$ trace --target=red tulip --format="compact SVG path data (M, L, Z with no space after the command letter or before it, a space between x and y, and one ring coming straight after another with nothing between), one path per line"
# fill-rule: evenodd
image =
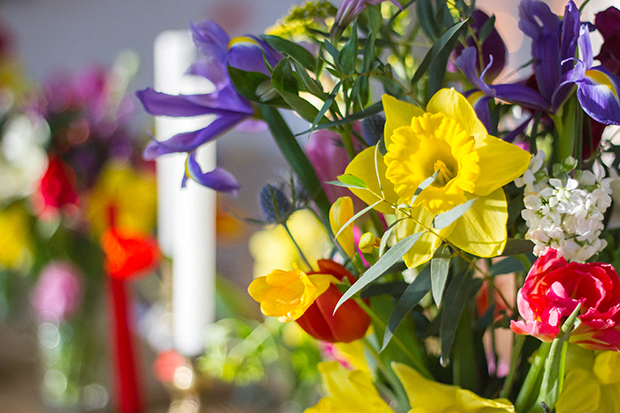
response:
M350 342L364 337L371 321L367 313L353 300L349 300L342 304L334 315L334 310L342 294L335 284L331 284L327 290L317 298L301 317L295 321L309 334L316 339L331 342ZM331 260L318 260L319 271L307 273L308 275L317 273L333 275L337 279L342 280L346 277L352 285L357 279L343 266Z
M73 208L75 211L79 205L79 199L76 190L77 181L75 172L70 166L58 158L51 156L49 159L48 167L39 184L39 189L35 196L34 203L39 215L44 216L48 216L56 214L60 209Z
M106 256L105 266L108 273L111 277L124 279L131 278L145 273L153 269L158 264L160 255L158 246L154 240L145 236L128 234L115 229L106 231L103 236L101 243Z

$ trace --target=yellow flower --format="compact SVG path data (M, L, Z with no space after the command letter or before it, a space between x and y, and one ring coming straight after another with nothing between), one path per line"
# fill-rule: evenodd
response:
M337 234L341 229L354 215L354 211L352 199L346 196L337 199L330 209L330 225L333 233ZM353 224L351 224L340 233L337 238L338 242L348 256L352 258L355 254L355 244L353 230Z
M514 408L508 400L504 399L491 400L480 397L473 393L456 386L446 385L424 378L415 369L403 364L393 363L392 367L403 385L411 406L410 413L514 413ZM320 400L318 404L311 408L305 410L305 413L393 413L393 411L380 396L369 374L361 370L349 371L337 362L319 363L319 368L328 396Z
M499 255L503 250L506 240L507 204L502 187L520 176L528 166L531 155L516 146L489 135L467 100L453 89L441 89L429 102L426 112L413 105L384 94L383 101L386 118L384 135L387 152L383 158L373 146L360 153L348 166L346 172L364 180L370 190L353 189L354 193L369 204L384 199L376 208L379 212L397 214L399 218L412 217L397 224L396 235L398 240L419 231L427 232L404 257L408 267L416 266L430 259L443 238L459 248L477 256L488 257ZM468 211L452 225L434 233L428 232L435 216L473 199L477 199ZM437 172L435 181L412 200L418 186ZM396 204L412 205L410 211L396 213Z
M0 251L0 267L3 267L16 270L23 266L30 257L33 243L30 236L31 232L30 224L28 214L23 206L17 204L0 211Z
M154 228L156 217L157 198L155 177L153 173L141 171L136 171L127 165L119 163L110 163L103 170L95 186L87 198L87 217L95 234L100 236L110 225L110 209L114 208L114 223L117 229L127 230L143 235L150 234Z
M282 225L273 225L252 235L249 242L250 253L254 259L254 265L253 272L255 277L261 276L270 272L274 269L292 269L291 263L295 262L304 270L310 271L303 262L295 246ZM311 210L303 209L294 212L287 221L287 225L292 235L311 265L316 266L317 260L327 256L333 246L324 227Z
M585 349L576 345L569 344L566 362L566 370L563 388L556 406L556 413L605 413L620 412L620 371L620 353L613 351L607 351L597 352Z
M277 317L282 322L289 322L300 318L314 301L329 288L332 282L339 283L336 278L327 274L312 274L308 275L300 270L297 265L293 263L293 271L275 270L266 276L258 277L250 284L248 291L252 298L260 303L261 311L267 316Z

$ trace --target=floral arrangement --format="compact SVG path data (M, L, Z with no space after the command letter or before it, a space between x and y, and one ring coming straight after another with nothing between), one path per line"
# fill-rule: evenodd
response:
M361 344L363 357L346 356L319 364L326 395L305 412L612 412L620 409L616 396L620 355L620 279L617 275L619 234L612 217L619 157L613 134L620 122L620 55L615 45L620 35L620 9L597 10L594 22L582 22L581 10L595 6L586 1L580 9L570 0L559 17L543 1L521 0L518 27L531 41L531 57L508 82L503 74L509 55L492 16L465 1L344 0L338 7L324 0L299 4L264 35L231 38L213 21L192 24L193 40L203 56L188 70L213 82L213 93L171 96L149 89L137 93L146 111L155 116L215 115L209 126L150 143L144 152L148 159L172 152L187 152L185 177L215 190L233 194L242 189L233 174L220 168L204 172L194 155L197 148L235 128L266 125L293 172L291 181L265 185L259 198L266 226L289 237L295 258L283 263L268 260L267 231L254 248L261 272L248 288L265 315L298 324L319 342ZM306 234L289 230L302 212L312 215L307 231L321 227L316 242L300 242ZM293 132L279 111L291 110L308 123L305 130ZM596 56L589 35L597 31L604 43Z

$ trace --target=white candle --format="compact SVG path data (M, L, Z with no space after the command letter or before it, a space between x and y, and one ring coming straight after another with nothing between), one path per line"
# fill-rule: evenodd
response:
M200 355L204 351L205 331L215 317L215 267L216 251L215 234L216 192L188 180L186 188L181 189L186 154L168 154L157 158L158 198L158 238L162 252L172 258L173 280L172 284L173 340L174 346L181 354L191 357ZM196 57L196 50L188 31L168 31L160 34L156 40L154 58L155 90L171 94L205 93L205 81L208 89L213 87L206 79L183 75ZM195 130L205 126L213 119L208 116L189 118L156 118L156 132L158 140L167 139L177 133ZM197 151L197 161L206 172L216 166L215 142L211 142Z

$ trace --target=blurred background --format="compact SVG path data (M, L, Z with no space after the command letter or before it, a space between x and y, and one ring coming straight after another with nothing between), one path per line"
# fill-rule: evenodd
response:
M168 30L188 30L190 23L211 18L231 35L261 34L299 1L285 0L0 0L0 52L3 56L0 79L10 89L0 92L2 139L2 162L0 166L0 404L1 412L111 411L108 353L107 287L101 279L102 259L97 240L113 220L107 215L114 203L117 224L124 219L131 228L152 236L155 226L154 165L140 160L140 148L149 140L146 131L154 131L153 118L145 113L135 96L135 91L153 86L153 46L158 34ZM317 374L312 368L325 350L304 341L300 331L263 320L245 292L255 268L248 240L261 228L244 223L239 217L260 219L257 197L264 183L286 180L291 176L271 137L266 132L254 134L232 131L217 142L217 164L232 172L242 185L237 197L217 196L217 326L210 331L210 355L199 359L196 368L219 380L203 384L214 398L209 411L277 411L297 412L312 396ZM169 375L187 360L165 350L170 347L169 314L170 288L169 262L164 262L157 274L135 282L135 303L139 316L142 368L150 411L166 411L182 387ZM518 29L518 2L510 0L477 0L482 11L492 6L499 30L511 55L506 75L522 64L530 45ZM48 188L62 203L50 205L40 182L56 158L77 168L78 176L62 175L62 165ZM64 314L50 318L45 293L58 290L65 294ZM77 194L61 193L55 185L61 180L76 180ZM603 10L614 0L592 0L592 10ZM72 376L79 377L80 396L70 395ZM565 0L546 1L558 15L562 12ZM80 368L91 373L71 372L69 360L79 360ZM80 149L83 141L96 139L87 152ZM297 132L307 125L288 117ZM81 291L72 299L65 297L72 290ZM79 295L80 309L70 307ZM78 262L79 266L62 266L69 261ZM132 181L141 188L122 186ZM88 337L81 337L80 329L88 331ZM601 39L593 39L595 51ZM593 19L586 11L584 20ZM27 109L16 110L23 103Z

